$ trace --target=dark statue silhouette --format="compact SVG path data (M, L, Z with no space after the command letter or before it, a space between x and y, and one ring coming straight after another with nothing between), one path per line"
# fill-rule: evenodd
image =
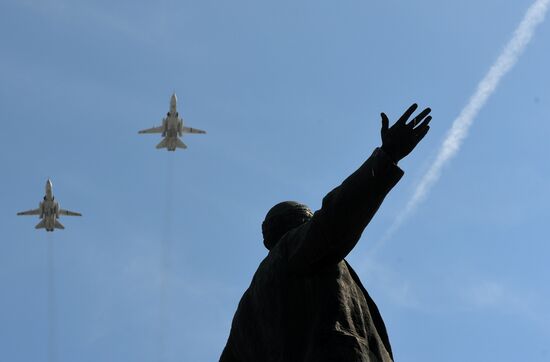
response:
M321 209L314 213L305 205L288 201L275 205L268 213L262 226L265 245L270 251L258 268L236 311L227 343L220 358L221 362L340 362L393 361L392 351L384 323L376 305L345 258L358 242L363 231L389 192L397 183L404 173L396 164L412 151L429 130L430 111L428 107L407 124L418 105L414 104L390 128L388 116L382 113L382 146L376 149L363 165L336 188L324 197Z

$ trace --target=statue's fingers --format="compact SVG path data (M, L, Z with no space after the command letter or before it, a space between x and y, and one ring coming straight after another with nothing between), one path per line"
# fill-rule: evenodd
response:
M423 127L427 126L430 122L432 118L433 117L429 116L424 119L424 120L420 122L416 122L416 127L414 128L415 130L420 129Z
M430 108L426 108L411 121L407 124L409 127L413 128L417 126L428 116L431 111L431 109Z
M397 124L404 125L405 123L408 119L414 112L417 108L419 106L415 103L408 108L398 120L396 123Z
M424 125L420 131L416 134L417 143L421 141L428 132L430 128L427 124L425 127Z

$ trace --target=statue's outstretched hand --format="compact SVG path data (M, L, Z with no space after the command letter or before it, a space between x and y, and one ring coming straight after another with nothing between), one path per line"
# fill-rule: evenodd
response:
M416 103L409 107L393 126L389 127L389 120L385 113L381 113L382 121L381 135L382 141L382 150L396 163L408 155L416 146L427 133L429 129L429 123L432 117L428 115L431 111L430 107L425 109L408 123L406 123L408 119L418 107Z

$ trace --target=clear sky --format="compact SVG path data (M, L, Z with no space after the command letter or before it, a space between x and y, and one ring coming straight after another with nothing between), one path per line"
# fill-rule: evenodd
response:
M292 199L319 208L322 197L358 167L380 143L380 111L394 119L413 102L434 109L431 131L417 149L400 164L406 175L393 190L348 258L378 305L386 323L397 361L550 361L549 261L550 145L550 23L541 24L528 48L480 112L459 153L448 165L427 198L374 255L369 251L391 226L434 159L445 134L518 25L532 0L394 1L243 1L49 1L5 0L0 3L0 145L2 205L0 209L0 361L216 361L227 339L233 313L259 262L265 255L260 226L266 211L277 202ZM155 149L159 135L137 135L137 130L159 125L174 90L178 95L180 111L187 125L209 131L207 135L186 135L187 150L174 153ZM16 212L37 207L49 176L62 207L83 213L83 218L62 218L66 230L49 233L34 228L38 218L15 216Z

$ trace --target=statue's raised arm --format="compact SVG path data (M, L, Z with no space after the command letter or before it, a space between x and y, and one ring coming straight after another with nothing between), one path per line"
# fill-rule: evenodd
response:
M426 108L410 121L406 123L417 108L417 104L412 104L396 122L393 126L389 127L389 120L385 113L381 113L382 121L381 135L382 141L382 146L376 149L363 165L340 185L324 197L321 209L314 214L310 221L294 232L302 234L289 252L290 266L297 271L305 271L341 261L353 248L385 197L403 175L403 171L397 166L398 162L412 151L429 130L431 108Z

